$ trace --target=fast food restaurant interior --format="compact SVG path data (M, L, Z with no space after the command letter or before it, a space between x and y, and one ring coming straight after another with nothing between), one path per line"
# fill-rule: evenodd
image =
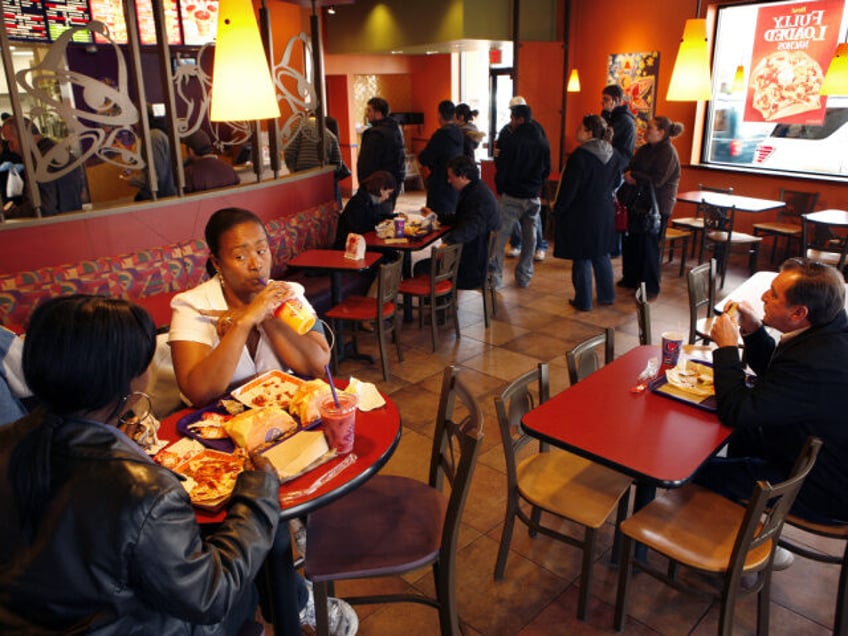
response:
M6 82L0 93L0 111L31 119L54 140L73 134L86 182L83 209L50 216L15 216L10 206L0 227L0 299L4 326L23 333L28 312L42 299L71 291L119 294L147 258L168 258L168 245L201 252L205 221L220 207L250 208L267 224L335 204L333 169L325 166L293 174L279 158L310 112L337 119L342 158L353 174L339 183L344 202L357 191L356 166L366 101L382 95L401 119L407 154L407 178L398 208L412 212L424 205L424 175L414 159L438 128L437 105L444 99L467 103L480 112L475 123L487 134L476 155L484 180L493 185L492 137L509 121L509 99L521 94L548 135L554 181L578 143L574 134L584 114L600 112L601 91L609 82L622 84L642 130L652 115L665 115L685 128L674 141L682 167L679 192L724 188L745 196L778 201L783 190L818 191L817 210L848 210L848 95L818 96L823 76L848 26L848 1L734 2L659 0L649 3L576 0L340 0L281 0L252 2L267 51L270 46L280 117L229 124L209 119L209 92L216 87L212 63L216 0L197 6L137 2L139 35L126 28L137 21L116 18L111 3L88 3L95 17L111 25L108 34L80 29L72 39L61 40L61 30L22 16L0 36ZM337 375L372 382L398 407L403 428L398 448L380 472L425 480L443 367L458 364L484 412L484 440L463 517L457 552L457 609L467 634L609 633L612 629L619 569L611 565L614 514L603 525L594 557L594 578L585 622L577 619L581 551L517 524L503 580L493 578L506 501L506 471L493 398L521 374L549 361L552 396L569 386L564 352L606 327L614 327L616 357L639 345L633 294L619 289L615 304L583 314L569 307L571 264L547 251L527 289L512 282L513 259L505 260L504 287L497 291L497 312L486 326L479 290L459 293L459 339L450 325L440 326L437 349L432 353L429 329L405 322L400 332L403 363L389 346L390 377L384 381L374 340L364 333L359 346L378 362L341 361ZM833 630L840 566L797 558L790 569L774 573L771 584L771 634L826 634ZM624 634L712 633L718 627L719 603L694 599L637 573L633 580ZM668 99L669 85L685 23L704 17L712 64L709 97ZM216 155L235 168L242 185L191 194L182 193L186 137L199 127L211 136ZM438 613L419 605L358 605L360 634L434 634L439 630ZM147 104L165 118L177 195L134 201L151 155ZM665 330L688 330L690 312L685 275L678 276L679 253L662 265L662 292L651 305L655 345ZM757 89L776 65L797 63L799 49L819 69L811 88L798 86L793 95ZM432 593L433 577L426 568L388 581L340 581L335 594L408 590ZM133 296L166 328L173 294L184 289L165 275L158 293ZM130 273L85 277L71 287L68 274L117 255L135 255L122 261ZM737 603L735 634L756 632L756 595ZM751 276L745 257L732 254L720 299ZM24 192L38 191L31 136L23 135ZM841 556L845 543L796 532L799 542ZM736 231L751 232L754 224L778 219L774 210L737 216ZM781 261L765 243L758 256L758 270L776 271ZM812 22L782 23L779 15L798 15L799 8L818 14ZM250 85L222 89L239 102L251 101ZM695 206L678 201L672 217L691 216ZM557 528L575 536L583 530L563 521ZM580 88L565 90L573 71L579 73ZM767 39L756 38L770 21L775 28ZM771 54L771 66L756 63ZM618 280L621 260L612 260ZM166 32L170 43L155 43Z

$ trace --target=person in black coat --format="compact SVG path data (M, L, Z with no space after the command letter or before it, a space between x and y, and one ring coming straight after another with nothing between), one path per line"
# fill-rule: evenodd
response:
M801 257L787 260L763 297L764 315L761 322L747 303L740 303L737 324L727 311L717 318L709 336L720 347L713 352L715 386L719 420L736 430L730 442L727 458L711 458L694 477L696 482L739 502L750 498L756 480L764 479L775 483L786 480L808 436L818 436L823 442L820 453L792 508L792 513L817 523L848 523L848 427L844 418L848 408L848 318L845 311L845 284L841 273L830 266ZM762 326L769 326L784 334L777 343ZM746 362L757 375L752 387L745 376ZM743 335L745 359L740 360L738 340Z
M646 143L637 150L624 177L626 184L632 186L653 184L660 217L659 227L643 233L631 223L622 245L622 279L617 283L621 287L636 289L644 280L649 300L655 298L660 292L659 244L664 235L668 219L672 213L680 178L680 161L671 139L680 135L684 128L682 124L663 116L656 116L648 125L645 135Z
M376 225L385 219L392 218L395 214L387 213L384 204L396 190L397 184L393 175L386 171L377 171L361 182L356 193L347 203L339 218L334 246L334 249L345 249L347 235L351 233L364 234L375 229Z
M620 152L628 162L632 159L634 151L636 138L636 126L635 119L627 104L623 103L624 93L620 86L612 84L605 87L602 92L602 111L601 115L607 123L613 130L613 137L611 142L614 148Z
M437 214L440 220L455 213L458 194L447 181L447 166L449 161L464 153L464 136L462 131L455 121L455 107L452 101L446 100L440 103L438 108L440 128L432 135L427 145L419 156L419 162L430 170L430 174L427 180L427 191L426 206Z
M381 170L389 172L394 176L397 185L388 205L384 206L389 213L393 210L399 192L399 188L404 182L406 175L406 153L403 133L397 121L390 116L390 105L384 98L374 97L368 100L366 108L366 118L371 125L363 131L357 162L357 178L360 183L373 173Z
M611 305L615 299L610 253L615 241L613 193L619 182L625 159L609 144L613 132L599 115L586 115L577 130L576 136L581 145L570 156L562 176L554 208L556 223L555 257L572 259L572 280L576 295L569 303L580 311L590 311L592 307L592 292L591 275L594 270L599 305Z
M447 244L459 243L463 245L456 286L461 289L476 289L482 286L487 272L488 262L488 242L490 232L500 229L500 214L497 200L487 185L481 180L476 163L465 155L456 157L449 162L447 170L448 182L459 194L455 215L446 217L445 222L453 228L443 240Z

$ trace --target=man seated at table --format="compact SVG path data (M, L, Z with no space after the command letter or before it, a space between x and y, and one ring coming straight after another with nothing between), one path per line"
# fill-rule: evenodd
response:
M448 182L459 195L455 214L444 217L445 223L453 228L442 241L446 243L462 243L463 247L457 279L457 288L462 289L475 289L482 286L488 266L488 248L489 232L500 229L500 213L497 200L491 190L481 179L475 161L461 154L450 161L447 168Z
M736 430L729 445L728 458L712 457L696 475L695 481L734 500L746 500L751 494L756 480L764 479L775 483L786 479L808 436L817 436L824 442L815 465L800 492L792 510L793 514L819 523L848 522L848 426L844 423L848 407L848 318L845 311L845 285L842 275L833 267L799 257L787 260L763 297L764 315L761 321L746 302L738 306L738 322L727 311L716 320L710 335L719 348L713 352L715 383L719 419ZM750 388L746 382L745 361L758 376ZM782 332L778 343L766 332L765 325ZM740 333L744 341L744 361L740 359L738 340Z

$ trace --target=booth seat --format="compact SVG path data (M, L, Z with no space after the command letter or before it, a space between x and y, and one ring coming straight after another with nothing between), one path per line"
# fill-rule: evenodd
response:
M0 323L18 333L25 331L29 315L38 304L47 298L76 293L98 294L129 299L145 307L151 314L157 326L167 327L171 316L170 302L174 295L197 285L208 277L205 268L209 250L204 240L195 238L159 247L148 248L114 256L101 256L76 262L30 270L0 274ZM307 297L321 316L332 307L329 276L311 276L304 272L287 271L286 262L306 249L331 247L334 240L338 215L336 201L327 202L284 216L266 221L273 257L272 278L297 281L304 285ZM343 293L365 294L374 274L370 276L351 275L343 277Z

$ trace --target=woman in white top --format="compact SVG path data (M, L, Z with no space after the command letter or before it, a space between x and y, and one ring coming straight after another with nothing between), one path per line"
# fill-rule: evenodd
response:
M223 394L232 386L270 369L282 369L309 376L321 376L330 358L330 351L319 320L312 330L301 336L273 315L274 310L290 296L297 296L311 310L304 296L304 288L298 284L269 280L272 260L268 237L262 221L250 211L238 208L228 208L216 211L206 225L205 236L210 252L208 268L213 277L195 288L176 296L171 303L173 312L169 336L177 382L183 395L195 406L204 405Z

